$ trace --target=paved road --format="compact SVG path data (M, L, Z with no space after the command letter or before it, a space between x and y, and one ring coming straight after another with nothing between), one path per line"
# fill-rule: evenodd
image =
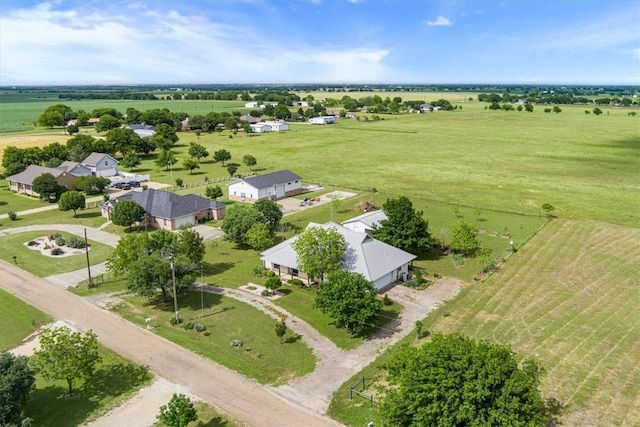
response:
M96 333L101 343L136 363L147 366L154 372L172 382L184 385L191 393L216 406L233 417L252 426L336 426L340 424L326 417L312 413L302 406L285 400L256 382L189 351L167 340L126 321L112 313L101 309L90 302L57 287L52 286L42 279L15 266L0 260L0 287L13 294L57 319L64 320L83 331L91 329Z

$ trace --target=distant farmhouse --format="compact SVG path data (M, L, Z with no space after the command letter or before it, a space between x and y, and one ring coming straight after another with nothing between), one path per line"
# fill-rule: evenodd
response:
M254 202L263 199L277 200L282 198L291 196L302 192L302 178L294 173L287 170L284 170L263 175L248 177L236 182L229 184L228 191L229 199L234 200L250 202Z
M346 249L341 262L341 268L348 271L362 274L367 280L372 282L377 290L381 291L389 287L399 280L405 280L409 265L416 257L416 256L375 239L367 234L351 230L334 223L329 222L324 224L309 223L307 228L318 227L326 229L332 228L342 235L346 242ZM279 276L296 277L309 281L311 280L303 272L299 271L297 260L297 254L292 245L300 235L297 235L261 253L261 258L264 267L273 271Z
M133 130L139 137L144 138L151 138L155 133L155 127L152 125L150 125L143 123L139 124L132 124L125 126L125 128Z
M277 132L289 130L289 125L282 121L259 121L250 125L252 132L259 133L273 132Z
M311 124L320 124L318 125L334 124L338 121L337 120L335 116L319 116L321 117L316 117L310 118L308 122Z
M122 200L132 200L142 207L147 214L141 225L172 231L185 226L191 226L197 224L200 220L209 219L219 220L224 218L227 205L193 194L182 196L166 191L148 189L140 192L133 191L108 201L101 205L102 216L111 219L111 215L115 206Z

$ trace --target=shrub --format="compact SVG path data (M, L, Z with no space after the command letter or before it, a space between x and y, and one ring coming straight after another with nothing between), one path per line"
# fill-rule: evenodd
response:
M272 276L267 279L264 286L270 290L274 291L281 287L282 283L279 277L275 276Z
M268 289L264 289L261 293L261 296L267 297L272 295L272 291Z
M209 336L212 334L208 331L205 331L203 335L205 336Z
M184 325L184 329L187 330L189 330L194 329L195 325L195 323L193 322L188 322Z
M178 188L182 187L183 183L183 179L181 178L176 178L176 180L175 181Z
M51 250L51 255L52 255L56 256L64 254L64 250L58 247Z
M35 241L30 241L26 244L29 246L35 246L39 244Z
M442 277L440 274L436 273L434 273L434 278L438 279Z
M206 331L206 326L203 325L203 324L196 322L195 324L194 322L193 329L197 332L202 332Z
M71 235L71 236L67 238L66 243L68 247L74 248L78 249L85 248L85 240L79 236Z
M143 192L144 191L148 189L148 185L147 184L143 184L141 188L142 188Z
M182 322L182 320L178 319L174 318L176 317L171 317L169 321L171 325L176 325Z
M52 234L51 233L50 240L56 241L54 240L56 240L63 237L61 233L60 232L56 232Z
M293 278L287 281L291 285L297 286L300 287L304 286L304 282L300 279L296 278Z
M64 246L66 242L63 236L59 235L61 236L56 237L55 240L56 245L60 246Z
M266 270L268 271L264 271L266 272L264 273L266 277L271 278L271 277L275 277L275 272L274 272L270 270Z
M387 294L385 294L383 299L383 303L385 306L389 306L393 304L393 301L389 298Z
M253 275L257 277L261 277L264 275L265 271L262 265L260 264L253 268L252 273Z
M17 213L13 211L9 211L8 213L8 217L13 221L17 220L18 215L17 214Z

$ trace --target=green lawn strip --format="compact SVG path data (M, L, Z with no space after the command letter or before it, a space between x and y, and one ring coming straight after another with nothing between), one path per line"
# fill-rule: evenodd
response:
M312 371L315 365L315 358L309 347L298 337L289 331L285 337L285 342L281 345L275 333L276 320L248 305L230 298L214 294L192 291L180 296L178 300L180 316L184 323L176 326L170 325L170 320L174 315L172 302L164 303L159 300L155 302L141 297L126 297L127 304L122 305L115 310L129 321L145 326L145 319L151 317L154 332L184 347L254 379L262 384L277 385ZM198 322L205 325L209 334L183 329L188 322ZM232 340L242 340L242 346L237 349L231 346ZM205 308L201 311L201 299L203 295Z
M40 326L48 323L52 320L49 316L10 294L0 288L0 324L2 324L2 332L0 335L0 351L9 350L19 345L22 341L25 338Z
M68 290L75 294L83 297L103 293L118 293L127 291L127 279L123 277L118 277L108 272L102 275L97 275L93 277L94 286L90 287L88 285L88 280L83 281L75 287L68 288Z
M151 383L153 375L144 368L132 364L120 356L104 347L100 347L102 362L98 364L94 376L86 381L75 381L76 395L72 400L66 397L67 388L66 381L47 382L38 374L36 381L36 390L31 393L26 410L26 416L33 418L33 425L54 427L75 426L82 425L89 421L94 420L111 409L118 406L129 398L141 388Z
M13 192L9 190L8 186L2 185L0 188L0 214L6 214L10 211L18 212L30 209L49 206L49 203L43 201L37 198Z
M244 424L235 421L231 418L217 411L213 406L202 401L194 401L193 404L197 414L197 420L186 425L186 427L238 427ZM155 422L154 427L165 427L165 424L159 422Z
M204 281L208 284L230 288L237 288L249 282L252 282L260 285L264 285L264 278L256 277L253 273L254 268L263 265L256 250L240 248L234 243L220 239L216 239L210 243L206 243L207 249L204 258Z
M101 216L100 208L90 208L92 209L79 210L77 216L73 218L73 212L62 212L56 209L25 215L19 215L16 221L12 221L9 219L0 219L0 229L19 227L43 224L73 224L96 228L105 223L107 219Z
M65 257L51 257L44 255L38 250L33 250L28 248L23 244L36 238L51 234L57 231L53 227L51 230L45 231L26 232L0 237L0 241L2 245L3 249L0 253L0 257L8 262L14 262L13 256L17 256L17 264L22 268L38 276L43 277L72 271L86 267L86 256L83 250L82 254ZM90 262L93 264L104 262L114 249L109 246L90 240L89 243L91 249L89 250ZM63 236L68 237L70 233L62 232Z

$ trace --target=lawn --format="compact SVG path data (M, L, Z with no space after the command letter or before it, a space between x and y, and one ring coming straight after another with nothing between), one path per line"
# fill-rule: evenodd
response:
M73 212L62 212L57 209L49 210L33 214L23 215L19 215L16 221L12 221L8 218L0 219L0 229L19 227L44 224L74 224L97 228L108 220L101 216L100 208L90 208L92 209L79 210L77 216L73 218Z
M243 425L236 422L225 415L219 413L213 406L201 401L194 401L194 407L196 411L198 419L195 421L190 423L185 427L233 427ZM166 425L159 422L155 422L154 427L163 427Z
M540 388L546 398L556 398L566 406L563 425L640 425L640 410L637 403L640 398L640 321L640 289L637 285L640 260L640 230L596 222L580 222L568 220L555 220L545 227L496 274L485 283L467 288L455 299L442 306L426 319L424 329L433 332L461 332L478 339L486 339L509 344L519 356L536 358L545 369ZM339 404L337 394L333 413L359 412L347 400ZM338 419L350 425L358 425L356 416ZM377 372L370 368L359 375L374 378Z
M0 324L2 324L2 332L0 335L0 351L4 351L9 350L19 345L23 339L33 332L39 327L52 321L49 316L10 294L0 288Z
M154 332L194 352L209 358L262 384L279 385L291 379L313 371L315 364L315 358L310 348L296 335L289 331L285 337L284 343L280 344L275 332L275 320L249 305L230 298L210 293L188 292L179 298L179 309L183 324L173 327L169 321L174 316L172 303L163 303L161 299L153 300L134 296L126 298L126 302L115 310L126 319L140 325L145 325L145 319L151 317ZM189 322L198 322L206 326L207 331L200 333L182 328ZM236 349L230 345L233 340L242 340L242 346Z
M72 400L66 397L67 390L66 381L46 382L39 374L36 378L36 390L31 393L26 410L26 416L33 418L33 425L47 427L78 426L95 419L128 399L141 388L151 383L153 376L143 367L133 365L115 353L101 346L100 351L102 362L98 365L94 376L85 382L81 380L75 383L76 395Z
M22 194L15 193L9 190L8 185L0 185L0 214L6 214L10 211L18 212L29 209L48 206L49 204L39 199Z
M17 256L17 264L21 268L41 277L78 270L82 268L86 268L86 257L84 252L79 255L74 255L67 257L51 257L43 255L40 251L27 248L24 243L39 237L46 235L50 235L57 230L53 229L46 232L39 231L33 232L26 232L0 237L0 241L3 249L0 253L0 257L8 262L14 262L13 256ZM90 249L89 254L91 263L94 264L100 263L105 261L113 250L111 247L94 241L89 240ZM63 236L68 236L71 234L62 232Z

